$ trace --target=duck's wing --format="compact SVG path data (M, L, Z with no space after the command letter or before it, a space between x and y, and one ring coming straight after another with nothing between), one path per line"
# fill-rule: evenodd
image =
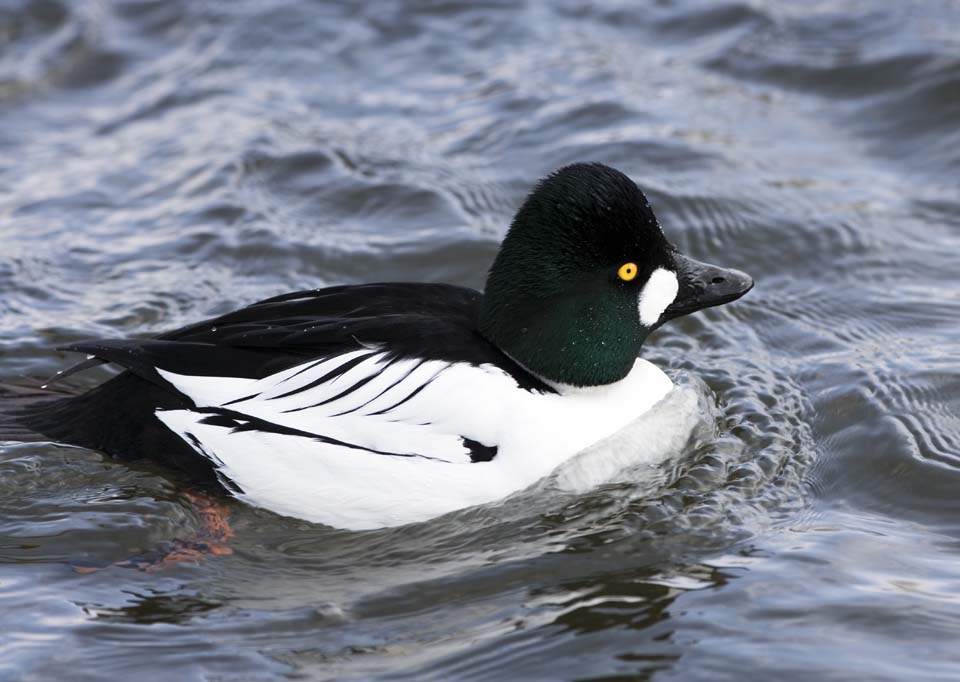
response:
M176 435L181 453L155 456L187 470L211 471L223 486L240 494L257 494L274 502L263 505L283 511L282 501L295 489L308 497L319 485L341 487L327 495L362 494L379 472L394 472L378 481L402 489L418 476L399 462L428 463L436 476L435 466L489 461L498 453L497 411L504 409L514 391L552 392L475 332L480 294L464 288L427 284L379 284L300 292L266 300L241 310L152 339L93 341L66 347L127 368L124 400L113 400L109 381L78 402L98 424L92 426L67 405L59 411L92 434L77 444L98 447L114 454L144 444L143 439L131 440L132 445L106 440L137 429L125 415L135 407L136 420L160 423ZM130 383L134 377L151 387L140 392ZM442 485L443 476L434 481L420 478L418 485Z
M377 347L385 350L392 358L446 361L477 366L487 364L499 366L512 375L523 388L546 391L552 390L517 365L476 332L480 295L476 290L444 284L408 283L385 283L334 287L291 293L261 301L246 308L146 340L99 340L70 344L60 349L85 353L93 360L115 363L153 382L170 387L154 370L159 367L180 374L261 379L311 359L331 358L354 350Z
M57 349L88 354L86 359L52 377L48 385L107 361L125 367L151 381L159 380L151 368L162 362L185 373L261 378L312 357L328 357L371 344L385 345L399 355L475 363L498 362L498 351L485 342L478 342L475 330L480 294L472 289L442 284L406 283L382 283L342 286L294 292L266 299L232 312L147 339L107 339L73 343Z
M222 429L234 434L257 432L310 440L347 451L361 451L389 457L414 458L453 463L468 463L489 459L496 450L496 430L488 419L508 392L521 389L505 371L490 365L479 366L418 358L402 358L374 347L308 361L260 379L183 374L156 367L159 377L193 404L189 421ZM190 442L191 438L181 431L180 435ZM166 424L169 415L159 414ZM471 395L475 403L464 402Z

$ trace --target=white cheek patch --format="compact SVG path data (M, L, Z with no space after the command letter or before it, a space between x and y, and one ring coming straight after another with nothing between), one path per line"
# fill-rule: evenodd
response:
M641 291L638 304L640 320L642 324L649 327L656 323L664 311L674 300L678 292L678 281L675 273L659 267L653 272Z

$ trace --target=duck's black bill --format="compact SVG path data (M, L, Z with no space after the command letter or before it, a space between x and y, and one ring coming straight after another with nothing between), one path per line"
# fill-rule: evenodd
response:
M664 321L707 308L717 306L737 300L749 291L754 285L753 279L744 272L700 262L676 252L674 258L679 287L678 293L674 301L663 314Z

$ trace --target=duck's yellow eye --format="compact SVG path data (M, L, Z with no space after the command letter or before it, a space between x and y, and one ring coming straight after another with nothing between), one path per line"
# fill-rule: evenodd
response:
M619 278L624 281L632 281L636 276L638 272L637 264L630 262L624 264L619 268L617 273Z

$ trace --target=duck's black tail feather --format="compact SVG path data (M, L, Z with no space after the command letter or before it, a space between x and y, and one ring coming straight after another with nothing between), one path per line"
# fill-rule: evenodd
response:
M57 402L75 395L78 391L67 386L60 387L56 390L42 390L38 383L34 386L0 382L0 441L31 442L49 440L47 436L29 425L26 415L42 413L45 408Z
M178 471L192 484L206 489L223 490L211 462L196 452L154 416L157 410L186 409L193 407L187 399L164 389L129 372L124 372L92 389L76 396L76 389L58 386L57 390L34 388L0 383L0 440L31 441L53 441L100 451L123 461L152 461Z
M192 486L210 492L221 493L225 490L217 480L210 463L195 453L156 419L151 406L162 404L170 410L182 406L183 400L130 373L124 373L87 392L62 383L55 389L41 389L38 381L32 386L0 382L0 441L36 442L55 441L102 451L123 460L149 459L176 467ZM223 555L233 553L228 544L233 534L228 522L229 508L212 500L199 491L185 493L201 519L200 526L183 537L118 561L96 564L85 562L70 562L77 573L87 573L114 567L153 572L184 562L199 562L209 555Z

